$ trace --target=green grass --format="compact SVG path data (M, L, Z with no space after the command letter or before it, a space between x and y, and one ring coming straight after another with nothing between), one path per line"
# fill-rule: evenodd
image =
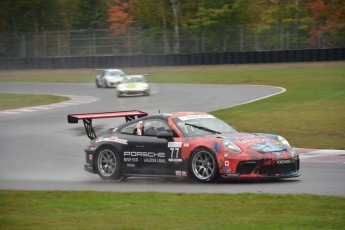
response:
M293 147L336 149L345 149L345 66L301 67L254 69L252 64L251 69L207 70L191 70L185 71L182 66L181 71L156 71L152 68L145 73L150 73L149 80L156 83L190 83L213 84L245 84L278 86L287 89L285 93L249 104L234 107L211 112L216 116L237 127L240 131L249 132L260 132L280 134L288 139ZM30 76L12 76L0 75L0 81L34 81L57 82L94 82L95 74L53 75L38 75L33 77L31 72Z
M25 191L0 191L0 229L343 229L345 222L345 198L326 196L304 195L295 195L289 194L285 195L251 194L247 193L239 194L177 194L155 193L129 193L95 192Z
M69 99L68 97L64 97L52 95L43 95L21 94L1 94L0 92L0 110L16 109L17 108L35 106L40 105L44 105L61 102Z

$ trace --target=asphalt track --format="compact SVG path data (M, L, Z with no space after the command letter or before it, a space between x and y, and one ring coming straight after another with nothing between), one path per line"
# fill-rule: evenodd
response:
M253 181L223 181L213 184L201 184L189 178L129 178L122 182L102 181L98 176L83 171L84 155L83 150L89 139L84 135L82 124L68 124L66 118L67 114L137 109L151 113L183 111L209 111L237 105L280 93L285 90L281 88L262 86L234 85L159 84L153 84L152 96L146 97L116 98L115 89L98 89L92 84L9 83L0 83L0 93L19 93L68 95L73 99L68 102L51 105L7 111L0 111L0 189L49 190L91 190L96 191L139 192L150 191L154 192L193 193L239 193L243 192L260 193L304 193L311 194L345 196L344 158L345 154L341 151L303 151L301 165L302 177L273 182ZM100 132L123 122L121 118L113 119L95 120L96 132Z

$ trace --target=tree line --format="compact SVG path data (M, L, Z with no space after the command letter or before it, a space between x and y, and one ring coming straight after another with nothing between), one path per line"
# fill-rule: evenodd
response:
M38 33L44 31L64 31L106 29L113 28L119 34L124 30L134 28L144 30L157 29L174 35L175 41L179 40L181 30L215 31L215 34L240 25L250 27L259 33L269 30L278 25L283 26L296 34L302 31L310 34L311 41L317 42L320 37L330 43L341 38L345 38L345 5L343 0L0 0L0 33L17 33L29 32ZM174 49L178 50L179 42L176 42Z

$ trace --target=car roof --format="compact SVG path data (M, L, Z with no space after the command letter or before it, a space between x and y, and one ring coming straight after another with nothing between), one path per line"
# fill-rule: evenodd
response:
M162 117L166 119L171 118L176 118L184 116L199 115L209 115L208 113L204 112L176 112L174 113L163 113L152 115L147 116L143 117L143 119L152 118L162 118Z

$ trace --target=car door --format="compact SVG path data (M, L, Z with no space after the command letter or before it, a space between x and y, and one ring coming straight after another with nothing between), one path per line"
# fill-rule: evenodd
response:
M128 144L125 148L123 155L124 164L126 165L125 172L129 174L164 175L176 175L174 166L177 160L173 161L171 160L172 152L172 148L174 148L174 158L178 158L178 150L182 144L181 142L177 143L174 141L173 137L167 138L158 138L157 134L162 131L172 132L172 130L164 119L154 118L141 120L135 124L136 128L133 131L133 137L128 139Z

